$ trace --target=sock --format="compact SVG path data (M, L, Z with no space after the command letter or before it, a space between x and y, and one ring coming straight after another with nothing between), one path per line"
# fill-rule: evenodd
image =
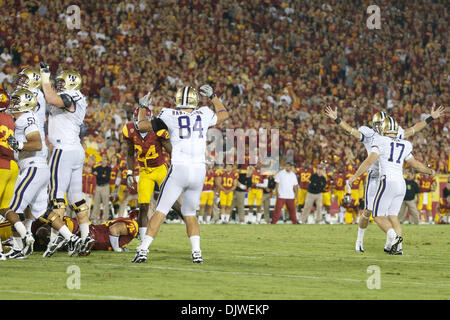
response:
M358 241L362 243L364 239L364 235L366 230L366 228L363 229L358 227L358 231L357 240Z
M206 222L209 223L211 220L211 216L207 216L206 218Z
M89 234L89 223L83 223L79 224L79 226L81 238L82 239L84 240Z
M392 241L396 236L397 235L394 230L395 229L390 228L387 232L387 235L385 247L389 249L390 247L390 245Z
M29 233L31 233L31 227L34 220L35 219L25 219L25 222L24 222L26 230Z
M119 249L120 251L119 242L119 237L121 236L109 235L110 243L113 250L115 251Z
M67 240L69 240L73 234L70 231L66 225L62 226L59 230L59 233ZM81 228L81 225L80 226Z
M53 242L56 237L57 237L59 233L58 230L57 230L53 228L51 228L50 239L50 240L49 244Z
M223 216L225 216L225 222L229 222L230 218L230 216L231 215L227 214Z
M148 250L149 247L154 239L154 238L145 234L142 239L142 240L141 244L137 247L138 250L143 249Z
M257 213L256 217L256 221L260 222L259 221L261 220L262 214L261 213Z
M19 234L20 234L21 238L24 238L26 235L26 229L24 224L20 221L19 221L14 224L14 227Z
M203 217L204 216L200 215L198 216L198 220L200 223L203 222Z
M23 245L22 238L18 237L13 237L13 249L19 251L21 251L23 249Z
M191 243L192 248L192 252L197 251L201 251L200 248L200 236L192 236L189 238Z
M146 234L147 228L148 227L139 227L139 235L142 243L142 240Z

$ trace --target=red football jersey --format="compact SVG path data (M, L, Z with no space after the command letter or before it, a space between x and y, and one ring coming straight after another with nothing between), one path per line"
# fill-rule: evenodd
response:
M221 182L224 189L228 190L232 189L235 180L236 180L239 178L239 174L236 172L232 171L231 173L226 173L228 172L224 171L221 176Z
M429 192L431 191L431 186L433 182L434 178L426 175L420 175L418 181L419 179L419 183L420 193Z
M261 188L256 186L258 184L259 184L263 183L264 177L260 170L255 170L252 175L251 180L252 184L252 188L258 189L262 189Z
M132 241L136 236L138 231L138 227L137 222L129 218L125 217L120 217L115 219L99 225L90 225L90 234L95 241L94 250L112 250L109 237L109 227L117 223L121 222L125 223L128 231L128 235L121 235L119 239L119 246L122 247Z
M0 111L0 169L10 169L10 161L14 159L14 151L9 145L7 140L9 137L14 135L15 126L13 117L10 115Z
M95 190L96 184L96 177L94 174L90 173L83 173L82 176L82 192L84 193L93 195Z
M165 163L165 157L161 143L161 139L167 139L169 138L167 130L161 130L156 133L152 132L148 132L144 139L139 132L135 129L134 123L130 122L124 126L122 131L124 138L134 145L134 149L136 154L136 158L141 167L150 167L152 168L160 166Z
M204 183L202 191L209 191L214 190L214 183L216 175L215 174L214 170L208 170L206 174Z
M313 173L313 170L309 169L308 170L301 168L296 170L299 178L299 185L300 189L302 189L307 190L309 186L310 181L309 183L310 178Z
M345 184L346 178L344 174L337 174L336 179L334 182L335 188L335 190L340 191L344 191L345 189Z
M109 183L111 185L115 185L116 180L120 171L119 165L116 165L111 168L110 180Z

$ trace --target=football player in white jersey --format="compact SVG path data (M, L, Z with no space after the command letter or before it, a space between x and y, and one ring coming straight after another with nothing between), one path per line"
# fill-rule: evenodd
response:
M50 161L50 174L49 207L42 219L48 221L60 233L53 231L48 247L43 256L48 258L61 246L68 241L69 255L73 255L77 250L80 255L89 255L95 241L89 236L89 210L82 192L82 170L85 157L85 153L80 140L80 129L85 116L87 105L84 95L80 92L81 84L81 76L78 72L71 70L60 71L56 76L56 92L50 82L50 72L47 64L41 63L40 73L46 101L50 106L50 113L48 123L48 138L53 147L53 151ZM66 207L65 198L66 193L68 202L76 214L79 225L81 240L74 238L73 234L61 224ZM54 219L58 220L55 225Z
M36 96L37 102L36 108L32 111L36 119L36 123L40 129L40 132L44 133L45 138L46 107L46 103L44 95L41 89L42 87L40 72L37 68L28 67L19 72L16 79L17 89L25 89L30 91ZM29 207L24 211L25 219L25 225L28 232L31 232L31 225L35 218L32 214Z
M366 185L364 192L364 209L360 218L359 222L357 238L355 245L356 252L364 252L363 245L364 236L372 210L377 189L378 189L379 181L378 163L376 162L369 170ZM372 119L372 129L366 126L362 126L357 129L353 128L343 120L338 117L337 108L333 109L328 106L325 110L325 114L339 125L343 129L352 136L358 139L363 143L368 154L370 153L372 141L379 133L379 125L383 122L387 115L385 112L377 112ZM413 126L405 130L399 126L398 137L402 139L406 139L416 133L425 128L432 120L440 117L444 112L444 108L441 106L437 109L432 108L430 117L426 120L417 123Z
M206 173L205 158L207 131L209 127L222 123L228 118L228 113L221 101L217 98L211 86L203 85L200 89L200 94L211 99L214 106L215 112L206 106L198 108L199 97L196 88L186 86L178 90L176 94L176 109L163 108L157 118L152 120L146 120L146 107L150 98L150 94L140 100L141 107L138 125L140 131L157 131L163 128L168 130L172 147L171 156L171 167L161 187L155 211L148 223L147 231L136 251L136 255L131 262L136 263L146 262L149 247L156 235L168 212L179 196L183 194L181 210L192 247L192 263L202 263L203 259L200 247L200 232L196 212L200 199Z
M37 108L37 100L34 94L28 90L21 89L15 91L11 96L11 104L7 111L13 115L15 122L15 134L9 138L8 143L16 152L16 160L19 167L20 173L15 185L14 196L10 204L10 209L23 218L26 208L30 206L33 217L37 218L44 214L47 208L48 198L47 188L50 176L47 161L48 150L45 141L45 135L43 129L39 125L35 115L32 111ZM24 254L17 246L20 242L14 241L15 246L6 257L13 258L21 258L31 254L33 248Z
M390 254L403 254L402 245L402 233L400 224L398 218L398 214L406 192L406 185L403 175L403 165L406 160L410 166L420 172L434 176L435 171L427 167L415 159L412 154L412 144L408 141L398 137L399 127L394 118L389 116L384 119L379 128L381 135L376 135L373 140L369 155L361 164L354 176L349 179L350 184L356 180L359 176L371 168L378 159L380 179L373 206L372 213L374 220L383 231L387 233L387 238L384 250Z

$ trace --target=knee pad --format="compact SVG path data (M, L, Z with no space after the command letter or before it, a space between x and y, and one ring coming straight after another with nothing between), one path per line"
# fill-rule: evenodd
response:
M84 199L77 202L72 205L71 206L71 207L74 211L77 214L83 211L85 211L89 210L89 208L85 200Z
M53 222L53 221L60 215L56 214L51 215L52 212L56 209L61 209L65 210L66 207L64 199L52 199L49 203L48 209L47 210L39 219L41 222L49 224L51 226Z

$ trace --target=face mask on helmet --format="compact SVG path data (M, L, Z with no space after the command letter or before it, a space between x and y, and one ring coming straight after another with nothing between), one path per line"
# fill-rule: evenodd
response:
M373 116L372 121L372 127L374 131L380 134L381 130L381 126L386 117L386 113L381 111L382 112L378 112Z
M20 90L16 90L11 96L11 103L8 109L9 113L16 113L33 111L35 108L37 104L37 100L34 94L28 90L22 89Z
M18 89L26 89L30 90L35 89L40 89L42 86L40 72L35 68L25 68L19 73L15 82L17 86Z
M139 126L137 126L138 122L138 118L139 110L141 108L136 108L133 113L133 121L136 128ZM146 109L146 118L147 120L151 120L152 117L152 113L150 109Z
M352 199L350 194L346 194L343 199L342 202L343 200L344 205L349 206L351 204L352 200Z

